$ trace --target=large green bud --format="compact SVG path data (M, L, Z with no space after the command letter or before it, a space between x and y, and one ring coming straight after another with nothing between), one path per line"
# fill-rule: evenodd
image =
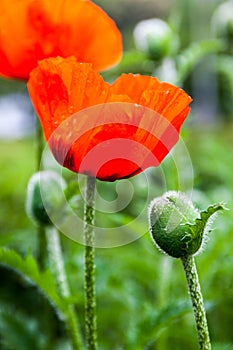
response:
M171 27L164 21L160 19L155 18L141 21L136 26L134 30L134 36L135 44L137 49L146 53L152 58L156 60L164 59L164 57L174 55L177 51L179 47L179 39L177 35Z
M205 211L199 212L194 206L187 196L181 192L169 191L162 196L153 200L150 205L149 210L149 216L151 236L154 242L162 251L175 258L180 258L198 253L203 243L205 235L210 229L208 223L209 218L217 211L225 208L220 204L211 206Z
M60 175L55 172L48 170L44 170L46 171L41 171L34 174L29 181L27 191L26 206L26 210L28 215L35 223L40 225L47 226L51 225L54 221L61 220L65 214L66 200L63 192L66 185L65 181Z

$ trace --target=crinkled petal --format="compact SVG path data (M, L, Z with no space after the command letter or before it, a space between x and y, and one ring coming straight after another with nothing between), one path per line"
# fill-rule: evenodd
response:
M139 103L141 97L144 91L151 90L155 90L160 84L160 83L157 78L147 76L143 76L138 74L122 74L112 85L112 93L117 95L121 94L125 94L126 95L135 103Z
M34 69L28 83L28 89L36 111L41 121L46 139L48 139L53 131L66 119L76 112L92 105L104 103L108 96L109 84L105 83L100 75L93 69L91 64L85 63L81 64L77 62L75 57L64 59L58 57L51 59L46 59L39 62L38 67Z
M112 181L133 176L151 166L158 166L179 139L179 130L189 111L189 106L191 99L184 91L168 83L161 83L155 78L137 75L122 75L116 82L111 85L103 81L102 77L93 69L91 65L78 63L74 57L66 58L52 58L41 61L38 67L34 69L28 82L29 92L36 110L42 123L46 139L54 156L61 165L75 172L90 175L106 181Z
M127 95L133 102L147 107L162 115L176 125L177 129L179 129L184 121L189 111L190 110L186 108L192 100L183 90L171 84L162 82L153 77L146 76L142 76L138 74L123 74L113 83L111 92L117 95L119 93Z

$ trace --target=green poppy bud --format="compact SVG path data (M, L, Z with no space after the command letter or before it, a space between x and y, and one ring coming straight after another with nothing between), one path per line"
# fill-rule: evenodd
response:
M65 181L60 175L55 172L48 170L44 170L46 171L41 171L34 174L29 181L27 190L26 207L26 211L28 215L35 223L40 225L47 226L51 225L54 220L62 219L65 211L66 201L63 191L66 185Z
M156 19L143 20L137 24L134 30L134 36L135 44L137 49L146 53L154 59L157 60L161 59L167 56L175 54L178 50L179 46L179 41L178 37L171 27L167 23L160 19Z
M151 237L154 242L162 251L175 258L181 258L185 256L192 255L198 252L202 246L205 233L209 231L207 223L210 217L217 211L224 208L221 204L211 206L205 211L199 212L185 194L173 191L169 191L162 196L153 200L150 205L149 210L149 216Z

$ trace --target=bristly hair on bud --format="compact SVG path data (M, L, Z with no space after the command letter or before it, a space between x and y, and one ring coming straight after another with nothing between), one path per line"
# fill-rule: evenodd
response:
M210 227L208 224L210 217L219 210L225 209L222 203L210 206L204 211L200 211L194 207L193 203L190 200L184 193L173 191L168 191L163 196L153 199L149 207L149 220L151 237L156 246L165 253L175 258L181 258L187 256L193 255L200 251L204 241L205 241L205 235L210 231Z

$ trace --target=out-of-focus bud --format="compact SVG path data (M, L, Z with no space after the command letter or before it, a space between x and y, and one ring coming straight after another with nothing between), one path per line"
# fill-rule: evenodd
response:
M160 19L154 19L142 20L136 26L134 30L134 38L135 44L137 49L146 53L154 59L159 60L167 56L174 55L177 51L179 47L179 40L178 36L168 24L164 21Z
M221 4L215 11L213 15L211 23L213 32L216 37L220 38L225 40L229 49L233 51L233 0L230 0L226 2Z
M153 200L150 205L149 210L150 231L152 239L159 249L171 256L175 258L180 258L198 253L203 243L205 235L210 231L209 223L207 223L210 217L217 211L224 208L222 204L219 204L211 206L205 211L200 212L194 207L192 203L186 195L182 193L173 191L169 191L162 196Z
M64 180L58 173L48 170L44 170L46 171L41 171L34 174L29 181L27 190L26 205L26 210L29 217L37 224L47 226L51 225L54 221L61 220L64 215L65 215L66 199L64 195L64 188L67 186Z

